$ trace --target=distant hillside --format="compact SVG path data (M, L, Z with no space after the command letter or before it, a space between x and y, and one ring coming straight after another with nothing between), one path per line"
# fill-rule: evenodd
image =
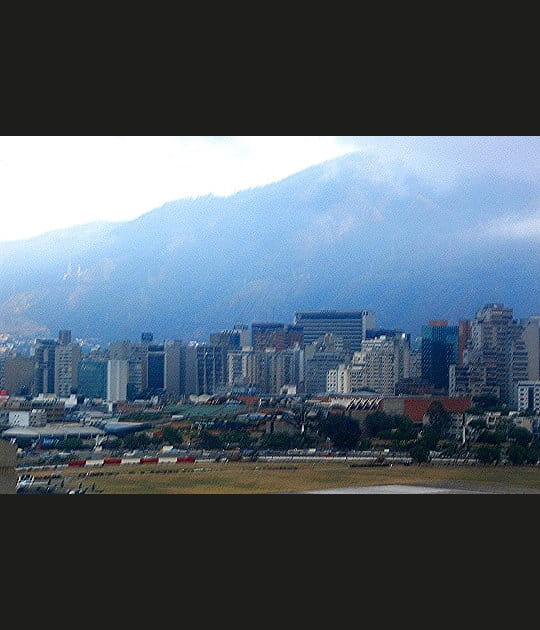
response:
M540 312L540 243L532 237L514 241L488 232L487 225L508 214L529 211L540 195L539 185L487 177L459 181L453 189L441 192L396 167L381 176L379 166L369 157L355 153L305 170L277 183L224 198L212 196L170 202L133 221L121 223L98 223L46 234L29 240L0 244L0 330L38 334L70 327L76 335L97 337L105 341L117 338L137 338L142 330L152 330L158 338L206 339L208 333L239 321L268 320L291 321L295 310L317 308L368 308L375 311L378 325L404 327L415 334L430 317L469 317L486 301L502 301L514 307L518 316Z

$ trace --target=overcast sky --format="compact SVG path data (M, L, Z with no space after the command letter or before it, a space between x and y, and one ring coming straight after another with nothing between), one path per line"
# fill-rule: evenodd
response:
M132 219L170 200L208 194L227 195L243 189L276 181L310 166L355 150L369 152L382 161L399 162L407 168L441 186L450 185L459 174L490 171L518 178L538 178L540 174L540 145L537 137L456 137L266 136L136 137L0 137L0 210L1 214L0 241L27 238L51 230L100 220L117 221Z

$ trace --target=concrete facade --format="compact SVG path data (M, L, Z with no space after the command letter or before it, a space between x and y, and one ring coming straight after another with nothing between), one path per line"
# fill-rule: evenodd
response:
M0 494L16 494L16 488L17 478L16 475L16 459L17 449L16 445L0 439Z

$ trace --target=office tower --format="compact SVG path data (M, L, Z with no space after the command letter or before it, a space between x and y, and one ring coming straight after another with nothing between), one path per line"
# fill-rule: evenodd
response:
M284 324L280 323L252 323L252 341L251 346L255 352L264 352L266 348L275 348L281 345L284 334Z
M148 390L153 391L164 390L165 386L165 349L163 344L155 345L148 345L147 358L147 384Z
M227 356L228 352L226 347L218 346L207 344L189 344L185 350L185 372L186 394L194 394L199 395L206 394L213 395L225 389L227 385Z
M71 343L72 339L72 335L71 330L60 330L59 333L58 339L58 343L61 345L66 345Z
M229 388L238 387L250 387L255 385L255 354L251 347L245 346L240 350L228 351L227 356L227 384Z
M64 345L57 345L55 351L55 388L54 393L60 397L68 397L77 390L78 364L81 358L81 349L79 345L75 343L68 343Z
M528 381L519 381L517 384L517 410L521 412L532 412L536 414L540 414L540 380L530 380Z
M449 381L449 366L458 362L458 326L448 326L447 320L431 320L428 326L422 327L422 340L421 344L422 360L422 379L428 383L432 384L436 389L447 389Z
M517 382L528 380L529 363L527 349L524 338L525 327L513 320L513 310L498 303L492 303L477 312L476 316L471 322L471 337L464 357L465 363L463 370L455 369L453 379L458 377L465 389L465 379L469 380L468 388L471 393L477 391L498 393L501 403L517 406Z
M144 344L151 344L153 341L153 333L149 332L143 332L141 335L141 343Z
M240 349L242 346L242 332L239 330L232 330L223 330L217 333L210 334L210 344L214 345L228 348L232 350L236 349Z
M86 398L106 399L107 395L107 360L87 358L84 358L79 361L78 370L78 377L77 394Z
M279 351L289 348L293 348L297 346L302 347L304 342L303 337L303 330L301 326L293 325L288 325L281 323L252 323L252 347L255 352L263 352L268 348L272 348Z
M32 390L34 378L34 360L28 357L24 357L17 355L8 355L0 358L0 389L6 390L12 395L29 395Z
M186 358L185 351L186 345L180 341L174 340L169 340L164 343L164 387L168 394L173 397L179 397L185 393L185 362Z
M540 316L534 316L520 320L520 323L523 328L523 338L528 354L528 381L535 381L540 379Z
M46 339L37 339L34 348L34 372L33 395L44 394L53 394L55 389L55 352L57 344L56 340Z
M294 324L303 328L303 342L307 346L328 333L342 338L348 343L351 352L359 351L362 342L366 337L366 330L374 328L374 316L372 312L363 310L351 311L337 311L325 310L323 311L301 312L295 313Z
M469 320L460 320L458 326L458 361L457 365L460 367L464 365L464 354L467 348L468 344L471 334L471 326Z
M298 392L303 389L304 373L304 350L299 346L292 348L287 348L281 351L275 352L271 360L270 371L270 393L278 393L286 386L295 385Z
M126 360L120 360L112 359L107 362L107 400L110 402L122 402L127 400L129 362Z
M234 325L233 330L240 332L240 347L246 347L250 345L250 337L249 328L246 324L238 323Z
M360 391L365 390L364 381L365 372L361 366L348 364L341 364L335 369L329 370L327 374L327 386L326 390L328 393L349 394Z
M364 340L361 345L361 350L353 355L352 367L354 368L354 385L360 389L367 389L385 395L394 395L396 383L401 380L409 377L410 357L409 338L404 332L391 337L384 335L371 339Z
M422 377L422 353L420 348L418 348L410 351L410 368L409 373L411 379L420 380Z
M305 346L304 361L305 365L304 374L304 389L306 394L324 394L326 391L328 371L335 369L342 363L346 363L350 358L350 354L347 349L343 339L337 337L331 333L326 333L323 337L310 344Z
M128 370L128 399L132 400L147 389L148 379L148 345L144 343L132 343L129 341L120 341L110 344L109 349L109 357L113 360L127 360L129 365Z

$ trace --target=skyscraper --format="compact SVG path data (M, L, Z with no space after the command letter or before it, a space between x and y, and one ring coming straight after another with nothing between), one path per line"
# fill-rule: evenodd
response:
M296 312L294 319L294 324L303 327L303 341L306 346L314 342L328 333L341 337L349 346L351 352L359 351L362 342L366 337L366 330L374 328L374 313L365 310L347 311L322 310L307 312Z
M165 389L165 348L163 344L155 345L148 345L147 358L147 388L152 391L163 390Z
M422 379L428 383L432 384L435 388L447 390L449 379L449 366L458 362L458 326L449 326L447 320L431 320L428 326L422 327L422 340L421 344L422 360Z
M148 363L148 344L142 343L132 343L128 340L111 343L109 349L109 353L110 359L117 360L127 360L129 365L128 370L128 399L136 398L136 396L147 389Z
M57 344L55 351L55 394L60 397L68 397L77 389L78 364L81 357L81 349L79 345L75 343Z
M279 351L289 348L293 348L297 345L301 347L304 343L303 330L301 326L293 325L288 325L281 323L252 323L252 346L254 351L259 352L263 352L268 348L272 348Z
M305 346L305 363L304 386L305 392L309 394L321 394L326 392L328 371L336 369L342 363L346 363L350 358L350 354L344 345L343 339L337 337L331 333L326 333L323 337L310 344Z
M50 394L54 393L55 387L55 353L57 341L50 339L37 339L35 343L34 352L34 373L33 394L36 395L41 393L46 394Z
M517 382L528 380L529 362L527 349L524 338L524 326L513 319L513 310L499 303L486 304L471 322L471 335L465 355L465 365L461 368L454 368L452 377L463 392L467 388L472 394L487 393L498 395L502 403L517 406Z
M61 345L66 345L71 343L72 339L72 335L71 330L60 330L59 333L58 339L58 343Z
M353 354L351 377L351 387L354 382L356 388L372 390L380 394L391 395L395 394L395 386L401 380L409 377L410 369L410 356L409 337L405 332L391 336L381 335L372 339L367 339L362 342L361 350Z
M106 399L107 395L107 360L101 360L88 358L84 358L79 361L78 370L77 394L86 398Z
M128 367L129 365L127 360L117 360L113 359L108 361L107 366L107 400L110 402L122 402L127 400L128 374Z

